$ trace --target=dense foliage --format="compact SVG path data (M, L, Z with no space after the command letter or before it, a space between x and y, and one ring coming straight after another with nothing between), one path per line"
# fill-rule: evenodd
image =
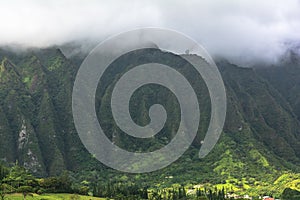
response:
M7 50L0 49L0 160L7 164L16 163L27 169L20 174L11 173L15 166L10 169L2 168L0 176L4 178L1 191L12 190L17 191L21 187L20 192L74 192L82 194L93 193L98 196L135 195L145 195L144 188L158 196L172 189L178 183L191 188L198 183L210 189L224 190L242 195L260 196L267 195L280 196L285 188L289 188L299 190L300 137L299 106L299 89L300 63L296 60L284 61L267 74L267 69L241 68L223 60L218 63L227 90L228 112L223 134L213 151L205 158L200 160L197 155L206 131L210 116L210 102L207 89L201 77L197 76L187 63L170 54L153 49L126 55L116 60L100 82L97 92L96 106L99 120L105 128L108 137L119 146L130 151L151 151L160 148L171 140L176 132L180 118L178 104L174 96L169 90L153 85L141 88L135 92L130 103L133 120L138 124L145 125L149 122L148 109L154 103L161 103L168 111L168 120L164 128L156 137L142 141L124 134L115 124L108 106L113 86L121 75L135 65L153 61L171 65L187 77L197 92L201 111L201 119L198 134L191 148L177 161L165 169L147 174L137 175L119 173L104 166L85 150L78 137L73 124L71 109L71 97L73 82L78 68L82 60L77 57L66 58L58 48L34 49L17 53ZM67 185L61 184L65 180L72 181ZM32 178L27 171L40 179ZM14 182L20 175L22 181ZM62 173L69 170L68 177ZM164 59L165 55L171 59ZM136 59L134 55L140 55Z

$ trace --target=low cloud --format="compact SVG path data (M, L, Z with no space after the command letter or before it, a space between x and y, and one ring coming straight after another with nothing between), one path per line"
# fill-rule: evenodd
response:
M10 45L14 44L33 47L44 47L52 45L59 45L67 42L89 40L100 41L113 34L134 28L154 26L174 29L192 37L205 47L211 54L223 56L235 60L242 60L246 62L253 60L274 61L287 49L286 43L300 41L300 0L266 0L262 1L258 0L247 1L243 0L203 0L199 1L195 0L184 1L180 0L155 0L151 1L139 0L128 1L116 0L64 0L52 1L48 0L42 1L37 0L19 1L15 0L5 1L0 1L0 22L1 27L0 34L0 45Z

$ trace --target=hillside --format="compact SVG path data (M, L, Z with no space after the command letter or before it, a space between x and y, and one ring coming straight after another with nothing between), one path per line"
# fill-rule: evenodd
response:
M222 60L217 63L221 73L226 87L228 104L226 121L223 134L213 151L206 158L199 160L198 151L207 128L210 115L210 102L207 89L201 77L197 77L188 64L177 59L176 55L164 53L156 49L150 49L146 51L139 51L126 55L115 61L100 83L101 87L98 87L96 108L99 113L98 118L106 129L107 135L117 144L121 147L133 151L151 151L159 148L169 142L178 127L179 115L178 104L173 94L169 91L156 85L152 85L139 89L132 98L131 109L133 118L138 124L145 125L150 121L146 111L154 103L160 103L164 105L170 117L162 131L154 138L143 141L125 135L116 125L112 118L111 112L106 105L110 102L110 95L114 84L123 73L136 65L150 61L165 62L164 56L171 57L172 62L164 63L171 65L186 76L196 89L197 95L200 100L201 120L198 134L191 148L177 161L163 170L143 175L132 175L119 173L102 165L89 154L81 143L74 127L71 110L71 98L73 82L81 60L79 55L68 58L57 48L33 49L22 52L17 52L1 49L0 54L0 159L6 163L18 163L28 169L35 175L41 177L58 175L65 170L74 171L78 177L93 178L93 173L100 172L97 177L101 180L125 177L131 177L135 180L165 184L178 183L231 183L236 186L272 184L278 177L288 171L299 172L300 156L300 94L299 89L300 66L299 62L292 61L270 69L259 70L250 68L243 68ZM133 58L138 54L139 59Z

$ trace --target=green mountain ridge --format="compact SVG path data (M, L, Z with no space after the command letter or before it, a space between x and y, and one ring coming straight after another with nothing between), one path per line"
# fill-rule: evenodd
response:
M130 109L135 122L141 125L145 125L150 121L147 112L152 103L161 103L171 115L162 132L154 138L143 141L127 136L117 127L107 106L110 101L110 95L114 84L123 73L136 65L155 60L173 66L185 75L198 92L201 111L201 118L199 132L191 148L177 161L165 169L145 175L142 179L150 179L154 181L159 177L172 176L172 180L165 179L165 182L174 182L178 180L200 182L219 182L230 180L236 184L244 178L253 185L255 181L273 181L286 171L299 172L300 156L300 99L299 86L300 66L297 62L278 67L263 69L242 68L223 60L217 63L225 84L228 104L226 121L223 134L212 152L205 158L200 160L197 156L209 122L210 114L210 102L206 87L201 77L196 77L194 71L190 69L188 65L172 55L155 50L151 50L144 52L135 52L122 57L114 62L111 69L101 81L97 91L97 98L96 109L102 115L97 117L107 131L107 135L119 146L134 151L152 151L168 143L176 134L179 110L175 99L171 92L153 85L139 89L132 98ZM83 171L99 170L105 178L123 175L104 166L89 154L80 141L73 123L71 108L71 97L73 84L80 62L77 57L67 59L57 47L47 49L33 49L18 54L8 51L0 50L0 152L0 159L7 163L18 162L37 176L52 176L60 174L63 170L69 170L79 174ZM136 54L140 55L137 59L133 58ZM170 59L162 58L169 55Z

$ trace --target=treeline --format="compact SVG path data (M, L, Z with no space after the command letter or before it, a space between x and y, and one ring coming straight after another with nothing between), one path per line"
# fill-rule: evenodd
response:
M173 187L166 189L152 188L144 187L142 188L132 183L109 183L104 185L99 184L94 186L93 191L94 196L101 197L107 197L118 200L134 200L138 199L161 200L183 200L187 199L204 200L225 200L225 189L220 190L216 189L212 190L213 189L199 189L193 190L194 192L189 194L183 185L179 187Z
M83 182L79 184L76 180L73 180L68 171L57 177L39 178L34 177L23 168L16 164L10 168L0 165L0 199L4 199L7 194L18 192L23 194L25 197L34 193L40 194L47 193L69 193L87 195L91 195L97 197L111 198L117 200L134 200L138 199L161 200L199 199L218 200L226 199L224 190L217 190L213 191L209 189L207 190L202 190L198 189L192 194L187 194L187 191L183 185L179 187L174 187L166 189L152 188L135 184L130 182Z
M199 189L201 188L187 190L184 185L171 187L163 189L159 187L155 188L140 184L136 184L129 181L106 181L102 180L88 181L79 181L70 174L70 172L65 172L60 175L61 176L44 178L37 178L33 176L26 170L16 164L11 169L0 164L0 200L4 200L7 195L11 193L22 193L25 199L27 195L31 195L34 193L40 194L47 193L65 193L87 195L98 197L102 197L117 200L135 200L139 199L160 200L186 200L190 199L195 200L223 200L227 199L225 189L209 188ZM300 199L300 193L299 191L286 188L280 197L285 200L292 200Z
M204 200L224 200L225 198L225 193L224 189L220 190L216 189L215 190L209 189L202 189L198 188L195 193L190 193L189 195L183 185L182 187L178 187L167 189L162 189L152 190L149 194L149 199L152 200L183 200L187 199Z
M18 192L18 193L22 193L25 197L32 193L42 194L43 193L67 193L88 194L88 187L82 185L78 185L74 184L71 180L68 172L64 172L61 176L56 177L42 178L37 178L31 175L28 171L21 167L16 164L12 168L8 168L0 164L0 199L4 199L7 194Z
M225 199L225 194L224 190L219 190L215 189L214 191L210 189L204 190L196 189L192 194L188 194L186 189L183 185L179 187L172 187L167 189L153 188L139 185L129 182L86 182L78 183L75 179L73 180L68 171L57 177L39 178L34 177L23 168L16 164L10 168L0 165L0 199L4 199L7 194L18 192L23 194L24 198L28 195L35 193L39 194L48 193L69 193L87 195L91 195L97 197L111 198L117 200L134 200L138 199L161 200L181 200L185 199L212 200L221 200Z
M112 198L116 200L120 200L139 199L148 199L148 188L146 187L142 188L142 189L135 184L131 183L112 183L110 182L106 184L98 184L93 186L93 191L92 189L93 196L100 197L105 197Z

